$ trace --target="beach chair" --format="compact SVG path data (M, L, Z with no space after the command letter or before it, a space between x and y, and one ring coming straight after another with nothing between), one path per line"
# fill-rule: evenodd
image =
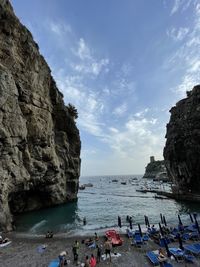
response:
M138 246L143 244L143 240L140 234L136 234L133 239L133 240L132 244L136 244L134 245Z
M184 233L181 237L183 241L189 240L190 238L190 234L188 233Z
M173 255L177 262L183 262L184 260L184 251L179 248L169 248L170 253Z
M174 266L170 263L166 262L164 262L162 266L165 267L172 267Z
M148 252L147 251L146 255L150 261L153 265L153 266L157 266L161 264L160 263L156 254L152 251Z
M149 236L148 235L144 235L142 238L144 242L148 241L149 240Z
M185 245L184 248L185 250L195 255L199 255L200 253L200 248L197 246L193 246L196 244L191 244L189 245Z
M59 260L57 259L52 260L49 264L48 267L59 267Z
M192 255L184 254L184 258L186 262L191 263L195 263L195 259L197 259Z

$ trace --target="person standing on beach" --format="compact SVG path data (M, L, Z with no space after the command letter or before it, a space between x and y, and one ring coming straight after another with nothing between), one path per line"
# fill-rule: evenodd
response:
M74 257L74 263L77 263L78 261L78 254L79 246L79 242L76 240L74 244L72 249Z
M105 243L104 244L106 257L107 259L107 255L109 255L110 261L111 263L111 253L112 245L111 241L107 238Z
M98 244L97 247L97 263L99 263L101 259L102 250L100 246Z
M85 261L85 265L83 266L87 267L90 267L90 263L89 258L90 257L86 256Z
M83 220L83 224L85 227L86 223L86 217L84 217Z
M93 254L91 254L90 263L90 267L95 267L96 265L96 259Z

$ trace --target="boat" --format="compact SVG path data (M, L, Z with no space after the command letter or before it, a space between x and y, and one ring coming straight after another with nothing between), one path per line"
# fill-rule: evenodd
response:
M83 185L86 187L93 187L93 184L92 183L88 183Z
M113 179L112 182L118 182L118 180L117 179Z
M113 246L118 246L122 245L123 241L118 233L114 230L107 230L105 234L107 238L111 240Z
M128 183L124 182L121 182L121 184L126 185Z
M79 188L80 190L84 190L85 189L85 185L80 185Z

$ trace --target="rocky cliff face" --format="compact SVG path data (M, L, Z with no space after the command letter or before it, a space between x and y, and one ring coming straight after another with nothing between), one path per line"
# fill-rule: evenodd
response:
M11 6L8 0L0 0L0 229L7 230L11 230L13 221L12 214L54 205L76 199L78 187L78 180L80 172L80 150L81 144L78 130L68 107L64 105L62 94L59 92L53 79L49 68L43 57L39 54L38 45L34 42L31 34L19 21L14 14Z
M166 143L164 150L164 156L166 163L168 174L175 184L177 189L182 192L187 192L200 193L200 85L194 87L192 91L187 92L187 98L180 101L170 110L171 114L170 121L167 126Z
M147 167L146 165L145 173L143 177L144 178L156 178L156 176L160 173L166 172L166 170L165 165L163 160L159 160L152 162L148 163Z

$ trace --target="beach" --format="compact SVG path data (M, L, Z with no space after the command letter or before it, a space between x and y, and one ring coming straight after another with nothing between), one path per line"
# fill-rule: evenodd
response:
M82 236L67 237L55 236L50 239L48 239L42 236L40 237L29 237L29 238L21 236L15 233L10 233L12 234L7 235L12 241L12 243L6 247L0 249L0 266L5 267L10 267L14 266L19 267L27 266L36 267L47 267L51 260L57 259L60 252L65 250L69 252L67 257L70 261L69 266L81 266L81 263L83 263L86 255L91 256L92 252L96 257L96 249L91 249L81 242L84 239L89 238ZM140 247L131 246L131 241L126 235L121 235L124 241L122 246L114 247L112 251L114 254L119 253L122 255L118 257L113 256L111 262L107 259L97 264L97 266L101 267L105 266L116 267L135 267L152 266L148 259L145 255L147 251L157 250L159 246L150 240L145 244ZM74 264L73 261L72 247L75 240L78 240L79 244L80 244L78 265ZM188 266L184 263L177 263L174 259L172 262L174 267L184 266ZM102 235L101 237L99 237L98 245L104 244L105 239ZM43 245L47 246L42 253L38 252L38 248ZM192 264L192 266L200 266L200 262L196 264ZM178 244L174 243L173 244L174 247L178 247Z

